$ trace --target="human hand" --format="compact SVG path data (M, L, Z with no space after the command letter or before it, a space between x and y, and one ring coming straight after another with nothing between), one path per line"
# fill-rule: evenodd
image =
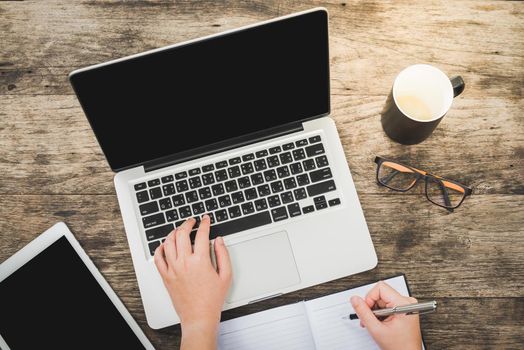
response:
M210 225L210 219L208 215L204 215L195 238L194 249L191 248L190 233L196 221L192 217L168 235L164 243L159 246L155 252L154 261L167 289L181 322L182 334L182 348L207 349L216 349L216 336L222 307L232 279L232 269L227 249L222 238L218 237L215 241L214 247L217 265L217 270L212 264L210 256L210 243L209 239Z
M361 326L366 328L372 337L382 350L396 350L400 349L405 350L418 350L422 349L422 342L418 315L412 315L398 314L390 316L381 322L373 313L371 308L377 306L380 308L387 308L415 303L418 301L415 298L402 296L395 290L383 281L379 281L366 295L365 300L357 296L351 297L351 303L360 320Z

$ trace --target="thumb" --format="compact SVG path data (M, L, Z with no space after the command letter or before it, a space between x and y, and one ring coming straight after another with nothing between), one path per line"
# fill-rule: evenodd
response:
M219 276L225 281L229 284L231 280L232 276L232 270L231 263L228 251L225 245L222 237L218 237L215 239L214 246L216 259Z
M355 311L362 323L368 330L371 333L378 331L382 324L373 313L368 305L361 297L357 296L353 296L351 299L351 303Z

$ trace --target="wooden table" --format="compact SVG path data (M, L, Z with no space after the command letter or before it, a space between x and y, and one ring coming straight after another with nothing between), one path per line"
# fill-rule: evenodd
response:
M406 273L416 298L439 300L439 313L422 317L423 332L430 349L524 348L524 160L524 3L491 1L404 1L374 2L345 0L320 3L306 1L164 2L49 1L0 2L0 262L6 259L55 222L64 220L157 348L175 348L180 342L179 326L156 331L147 326L112 181L112 174L66 78L73 69L317 6L324 6L330 11L330 27L332 115L338 127L379 259L377 269L223 313L226 319L309 298L321 296L400 272ZM430 63L452 75L461 74L468 86L433 135L425 143L407 147L392 142L382 132L379 115L396 73L413 63ZM374 184L374 155L394 157L474 187L474 194L453 214L428 203L420 189L409 194L392 193Z

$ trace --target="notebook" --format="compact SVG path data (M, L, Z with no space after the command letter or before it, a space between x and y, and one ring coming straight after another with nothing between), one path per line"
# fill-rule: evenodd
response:
M380 349L369 335L366 329L360 327L359 321L343 319L341 318L355 312L348 299L355 294L364 297L376 283L372 283L345 291L314 299L271 309L250 315L222 322L220 326L218 342L218 348L222 350L238 350L299 349L307 350L320 349ZM384 280L401 294L406 296L410 295L409 288L404 275L400 275Z

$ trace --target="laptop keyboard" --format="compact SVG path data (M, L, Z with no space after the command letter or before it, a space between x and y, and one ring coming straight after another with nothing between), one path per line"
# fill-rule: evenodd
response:
M210 239L230 234L307 214L340 204L339 197L326 200L325 193L337 190L320 135L288 143L211 164L138 183L134 187L144 230L151 255L170 232L190 217L195 217L198 226L201 215L208 214L211 219ZM196 229L190 234L193 241ZM311 197L313 201L304 201Z

